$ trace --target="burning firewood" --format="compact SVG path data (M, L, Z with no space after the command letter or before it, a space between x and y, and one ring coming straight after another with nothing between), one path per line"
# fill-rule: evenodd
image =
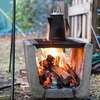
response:
M53 61L56 59L51 55L48 55L46 60L47 60L48 63L52 63L53 65Z
M73 80L72 80L76 85L77 87L80 83L80 80L78 76L72 68L64 61L62 61L63 65L67 72L71 74Z
M40 84L43 84L46 80L45 73L44 75L44 70L40 67L38 67L39 80Z
M48 69L48 63L51 64L49 63L56 65L54 66L58 66L59 60L60 62L60 57L58 55L55 59L53 56L49 55L48 55L46 59L47 60L43 60L39 62L40 66L45 67L43 68Z
M60 58L61 57L57 56L55 58L51 55L48 55L46 61L50 64L52 64L56 66L59 66Z
M66 85L68 82L69 84L70 78L71 80L71 75L66 72L59 67L52 65L50 65L48 69L56 75L61 79L62 83Z
M62 83L66 85L67 84L70 82L74 83L76 87L77 86L80 84L80 80L78 76L75 72L66 62L62 60L63 66L61 67L60 68L58 64L60 60L59 59L61 57L57 56L58 59L55 58L51 55L48 55L46 59L46 60L41 61L39 62L40 66L44 67L45 69L51 71L52 72L61 79Z
M39 62L40 66L44 67L46 70L48 68L48 64L47 60L44 60Z
M61 80L63 84L67 84L70 80L71 78L70 74L69 74L59 67L55 66L54 63L55 58L53 56L49 55L48 54L46 61L47 59L48 65L48 70L49 70L57 75Z

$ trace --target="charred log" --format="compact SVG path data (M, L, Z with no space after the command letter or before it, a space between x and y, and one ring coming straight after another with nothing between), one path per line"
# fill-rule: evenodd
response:
M49 55L48 55L46 59L47 60L43 60L39 62L40 66L44 67L47 71L48 68L48 64L53 64L51 65L55 64L55 66L58 66L60 59L60 57L58 55L55 59L53 56Z
M67 72L71 74L72 78L72 81L77 85L75 86L79 86L80 82L80 80L78 76L72 68L64 61L63 62L64 66Z
M41 67L38 67L39 80L40 84L42 84L46 81L46 77L44 71Z
M59 76L59 78L65 86L66 85L69 83L69 82L75 84L76 87L79 86L80 82L80 80L78 76L72 68L64 61L62 61L63 65L64 66L60 68L58 65L59 61L59 56L58 59L54 58L52 55L48 55L46 59L46 60L41 61L39 62L40 66L44 67L46 69L44 70L49 70L49 71L54 73L58 78ZM54 63L55 61L56 63L57 64Z
M53 61L56 59L51 55L48 55L46 60L47 60L48 63L52 63L53 65Z
M45 74L41 75L39 77L39 83L42 84L46 81L46 79Z
M65 84L69 83L70 79L71 79L71 75L66 72L60 68L56 66L52 65L50 65L49 68L49 70L59 77L61 80L63 84Z
M44 60L39 62L40 66L44 67L46 70L48 68L48 64L47 60Z

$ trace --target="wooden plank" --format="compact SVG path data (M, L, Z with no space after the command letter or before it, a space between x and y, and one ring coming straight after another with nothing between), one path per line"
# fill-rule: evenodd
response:
M79 16L79 25L78 36L77 37L79 38L82 32L81 33L82 29L82 23L81 22L82 18L81 17L83 16Z
M75 36L74 35L74 17L72 17L71 20L71 37Z
M77 33L78 25L77 20L78 22L78 16L75 16L75 20L74 27L75 28L74 35L75 39L77 37ZM79 6L76 4L78 3L77 0L75 0L75 6Z
M86 29L86 15L81 16L83 17L82 24L82 38L85 39Z
M82 27L81 19L82 21L81 17L83 16L79 15L79 22L78 26L79 24L78 31L78 36L77 37L79 38L82 32L81 33ZM80 5L81 4L81 0L78 0L78 4Z
M85 34L87 34L86 31L86 15L85 14L81 17L83 17L82 24L82 38L85 39ZM86 0L84 0L83 3L87 3L86 2ZM85 5L86 4L84 4L84 5Z
M71 37L74 37L74 23L75 19L73 15L72 17L71 24ZM72 1L72 5L73 7L75 3L74 0Z
M79 15L87 13L86 12L84 9L82 4L79 5L70 7L69 8L68 15L71 16ZM84 4L85 7L88 13L90 10L90 3L88 2Z
M90 12L89 10L87 21L88 19L87 23L88 22L87 26L88 24L87 34L87 38L90 43L91 41L91 36L92 34L91 31L92 33L91 29L91 25L89 25L93 23L91 23L92 21L92 7L90 7ZM90 4L93 4L93 0L89 0Z

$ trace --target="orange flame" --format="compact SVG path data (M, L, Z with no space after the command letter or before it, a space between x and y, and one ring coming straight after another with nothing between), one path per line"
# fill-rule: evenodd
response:
M51 25L47 24L47 28L46 37L49 42L49 30L50 26Z
M48 85L50 81L50 77L52 76L49 75L48 74L47 79L42 85Z
M72 77L73 78L69 81L76 84L78 84L76 79L75 79L73 71L70 71L69 67L67 66L70 66L74 71L77 75L80 75L79 78L82 77L82 70L80 66L83 65L83 57L79 56L82 55L84 55L84 48L72 48L71 47L70 52L66 57L66 55L63 51L63 49L59 48L41 48L41 52L40 50L38 54L37 52L38 56L38 61L36 57L37 63L37 65L41 67L38 67L38 71L39 75L45 75L47 79L46 80L42 85L48 85L50 82L50 77L53 76L57 77L52 73L48 75L46 75L44 71L47 70L49 70L49 63L53 64L53 66L59 67L63 70L62 71L68 72ZM47 58L50 57L50 56L47 55L51 55L51 56L51 58L50 58L52 62L49 62L47 59ZM42 64L39 63L42 61ZM69 51L68 49L67 54ZM80 72L81 70L81 74Z
M43 40L44 41L45 41L44 37Z
M62 49L60 48L41 48L42 52L42 56L43 55L45 54L44 60L48 55L51 55L56 58L57 57L58 57L62 58L60 57L65 58L65 55Z
M39 75L43 75L44 74L44 70L40 67L38 67L38 73Z
M65 70L63 60L65 60L65 58L67 58L63 51L63 49L59 48L41 48L41 53L37 55L40 55L40 58L39 56L40 61L45 61L48 56L49 55L50 55L54 58L53 63L55 66L58 66L63 69L64 72ZM41 67L38 68L38 72L40 76L42 74L43 76L44 69L45 71L44 64L43 63L45 62L41 62ZM41 85L48 85L50 81L50 78L52 75L55 76L52 72L51 75L47 75L47 80ZM39 64L39 66L40 66L40 65Z

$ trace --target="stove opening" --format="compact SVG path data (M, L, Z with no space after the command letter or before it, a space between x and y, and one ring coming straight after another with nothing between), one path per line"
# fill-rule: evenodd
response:
M43 48L37 49L36 56L37 68L38 72L39 82L43 88L48 89L65 88L65 87L68 88L75 88L79 86L81 82L82 78L83 67L84 47L80 47L82 48L72 48L68 49L68 48L64 50L65 49L59 48Z

